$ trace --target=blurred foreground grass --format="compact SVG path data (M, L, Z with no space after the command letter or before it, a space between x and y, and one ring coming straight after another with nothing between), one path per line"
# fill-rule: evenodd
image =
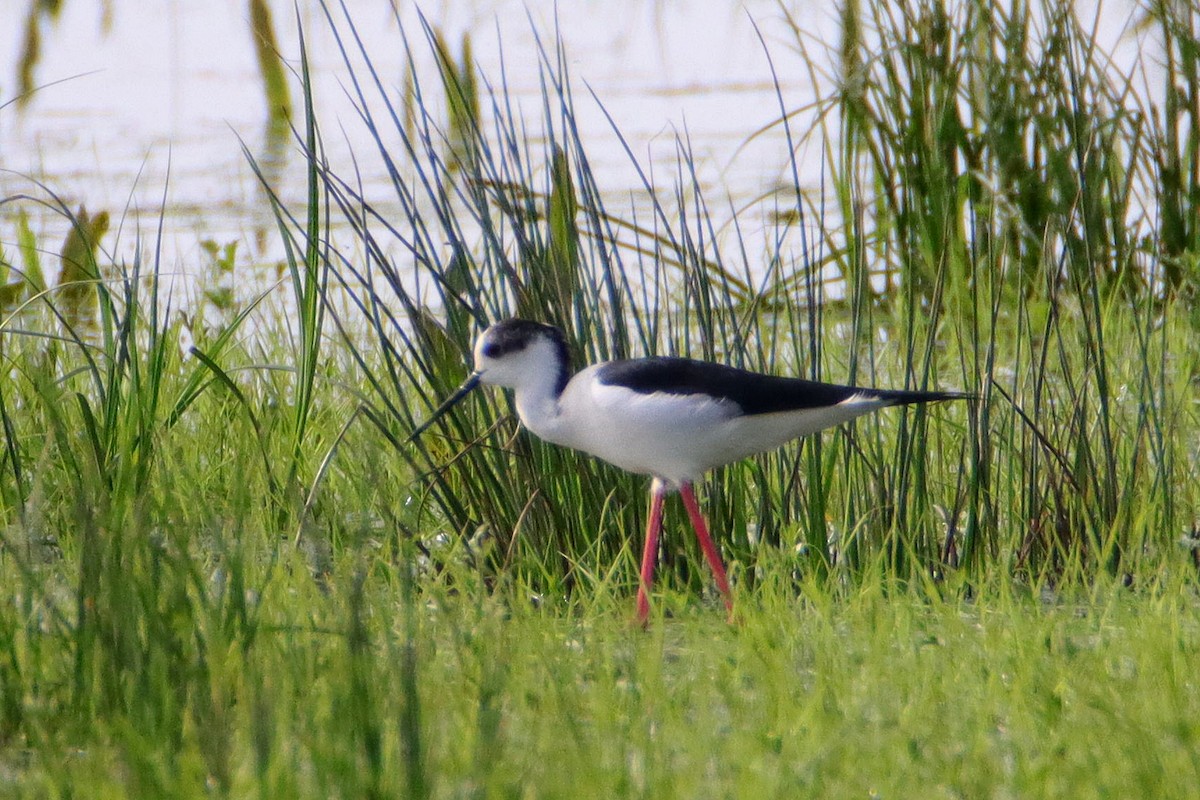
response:
M200 602L193 606L195 628L179 613L142 618L157 641L127 654L122 676L83 710L69 702L70 648L43 633L4 628L6 686L22 685L12 667L27 668L19 720L12 719L12 693L6 693L9 738L0 754L0 786L20 796L501 797L898 797L1188 797L1200 776L1200 703L1193 666L1200 655L1200 624L1190 596L1131 597L1120 587L1097 591L1095 599L1034 598L984 590L975 602L944 601L914 592L866 590L835 598L812 586L801 600L772 588L742 597L739 625L727 626L718 610L672 594L665 599L672 613L644 634L626 619L627 598L600 593L583 608L506 603L496 597L425 586L415 606L397 566L381 559L333 568L326 593L315 590L302 565L285 559L269 584L242 587L255 594L252 633ZM215 575L195 586L219 595Z

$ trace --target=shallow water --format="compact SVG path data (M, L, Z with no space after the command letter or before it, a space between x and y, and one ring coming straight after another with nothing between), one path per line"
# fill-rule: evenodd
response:
M238 242L238 266L278 263L283 252L270 210L243 148L271 164L273 186L296 209L304 201L304 164L290 141L277 162L265 155L266 108L244 0L165 0L153 3L67 1L60 21L48 27L36 80L41 87L22 110L12 103L0 108L0 198L27 194L46 202L52 190L66 207L108 211L115 221L102 246L119 260L130 261L137 245L154 248L161 218L163 272L183 276L190 292L213 280L201 241ZM776 0L662 2L585 0L555 6L552 0L450 0L425 7L430 22L443 31L454 49L469 31L480 76L496 85L504 78L512 105L533 128L542 115L542 80L537 43L561 39L573 88L578 129L609 211L626 219L651 220L647 194L623 144L604 115L607 110L635 158L660 189L668 192L678 179L678 142L686 141L722 248L733 261L761 271L775 247L799 257L799 236L776 241L773 195L785 209L794 204L788 142L780 126L753 136L787 110L810 109L792 118L792 135L801 138L813 132L812 100L833 88L838 26L831 6L811 0L789 4L811 58L828 62L821 88L812 84L813 69L797 51L795 36ZM346 96L348 73L317 0L299 0L299 24L304 30L325 146L338 174L350 178L361 155L376 148ZM443 97L416 10L406 3L398 21L384 0L346 0L374 66L399 96L406 65L401 31L411 40L417 69L435 106ZM43 245L56 251L68 225L63 216L31 200L0 206L0 247L12 251L14 208L26 208ZM1101 46L1115 53L1117 69L1130 70L1142 42L1130 34L1132 11L1101 16ZM798 181L812 197L820 196L824 142L818 130L798 148ZM0 26L0 103L12 97L23 25ZM273 2L277 36L287 64L299 70L299 37L291 3ZM387 176L368 162L362 178L366 199L386 213L400 214ZM237 274L246 294L254 294L277 273L270 269ZM1086 24L1092 17L1088 2L1077 13ZM1154 85L1152 56L1141 64ZM104 25L103 7L112 8L111 25ZM19 24L22 11L2 13ZM292 85L293 104L299 108L300 91ZM542 150L534 130L531 152Z
M119 258L130 259L140 231L144 248L163 220L163 270L196 276L208 262L200 241L240 242L239 259L262 264L280 257L278 237L241 143L261 158L265 134L265 103L243 0L178 1L142 4L114 2L111 26L103 27L100 3L66 2L61 20L48 28L35 78L41 87L22 110L11 104L0 110L0 195L49 196L32 181L44 183L71 209L108 210L116 221L103 246ZM747 141L749 134L778 117L780 108L758 24L779 74L784 102L792 109L811 102L813 92L777 5L766 0L739 6L721 1L674 4L586 1L555 10L553 2L447 2L425 10L454 46L469 31L481 75L498 83L502 55L510 99L528 120L541 114L541 85L535 31L548 43L561 36L574 86L579 125L594 172L617 214L644 195L636 171L588 88L595 91L641 164L668 187L675 179L677 136L686 136L717 218L791 180L782 130ZM317 3L302 0L300 16L315 78L318 115L333 162L349 164L349 154L375 148L343 94L346 69ZM399 87L404 70L401 24L413 43L418 70L432 86L435 71L415 13L408 7L398 23L386 3L360 0L347 4L376 68ZM12 98L22 26L13 24L0 38L1 97ZM304 197L304 164L289 142L278 176L282 196L296 202ZM299 69L299 44L290 4L274 4L276 31L287 63ZM21 202L47 245L59 242L66 224L61 216L30 202ZM833 12L801 11L817 36L833 42ZM367 194L386 206L391 191L383 175L366 175ZM0 218L0 238L13 242L11 203Z

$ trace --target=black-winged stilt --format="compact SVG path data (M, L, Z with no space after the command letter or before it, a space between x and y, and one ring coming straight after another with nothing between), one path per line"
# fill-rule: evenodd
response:
M637 603L637 620L646 623L665 494L678 490L728 611L732 612L732 597L725 569L696 502L692 484L707 472L884 407L968 398L967 393L867 389L757 373L724 365L676 357L653 357L598 363L571 376L566 340L558 327L512 318L489 327L476 339L473 373L412 435L414 439L480 383L514 388L517 413L526 427L543 440L588 453L629 471L652 476L652 500L643 553Z

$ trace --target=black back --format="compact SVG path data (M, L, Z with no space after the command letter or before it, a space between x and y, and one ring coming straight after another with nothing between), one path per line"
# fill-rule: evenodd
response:
M705 394L736 404L744 416L833 406L855 395L863 395L895 405L953 399L963 396L956 393L867 389L757 373L725 365L675 357L651 357L638 359L608 362L600 367L596 375L601 384L623 387L642 394L662 393L682 395Z

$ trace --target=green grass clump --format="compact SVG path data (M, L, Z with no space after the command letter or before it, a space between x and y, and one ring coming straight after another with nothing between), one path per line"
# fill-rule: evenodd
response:
M644 181L652 220L612 211L575 124L575 100L563 52L542 47L542 118L515 113L503 76L464 77L435 29L422 27L445 97L472 97L471 113L423 104L420 71L410 63L403 114L356 36L352 17L329 12L354 82L353 97L379 152L356 154L358 172L375 160L391 181L393 213L386 215L322 158L319 178L336 215L358 241L361 257L330 259L329 274L351 305L337 322L372 386L363 412L398 442L463 377L473 338L485 324L515 314L563 326L579 363L647 353L684 353L767 371L880 386L957 387L978 393L978 402L868 419L783 452L718 472L712 484L716 526L727 550L751 564L760 545L803 551L806 571L857 580L877 567L905 579L999 572L1036 583L1106 576L1151 583L1187 555L1178 542L1195 524L1196 359L1192 277L1167 280L1164 217L1149 212L1156 166L1176 145L1133 89L1134 76L1115 73L1089 28L1053 4L1004 12L986 5L925 3L903 13L882 4L848 5L840 81L820 101L806 139L825 133L833 210L810 202L793 163L794 197L768 197L777 227L760 241L745 238L736 219L719 232L683 141L673 186ZM615 560L641 525L640 481L518 435L502 401L475 399L433 436L399 448L427 478L429 522L465 539L483 531L497 540L506 567L524 564L550 591L569 590L578 573ZM783 110L778 124L794 148L794 115ZM623 535L594 540L597 518ZM678 577L697 586L699 578L679 559Z
M554 602L539 609L429 582L414 596L405 561L337 557L320 591L300 559L286 555L270 570L233 570L251 548L230 545L214 574L206 558L160 543L129 547L123 565L126 582L140 588L98 597L96 617L142 621L133 631L100 623L84 696L75 695L69 633L29 629L6 607L0 629L16 657L5 660L6 711L5 782L33 793L159 796L498 796L572 797L585 789L603 796L738 797L933 793L937 796L1189 796L1197 776L1197 700L1186 676L1200 649L1192 596L1132 599L1120 588L1080 602L985 593L984 603L947 602L913 593L860 592L835 598L814 585L802 601L774 585L745 598L735 627L681 595L664 598L674 615L640 634L619 609L628 598L601 593L584 614L567 614Z
M1197 328L1187 112L1176 108L1173 134L1100 77L1101 58L1072 17L1017 4L1008 15L978 4L920 6L898 18L885 6L846 4L845 80L818 107L841 128L828 138L831 209L812 204L796 176L761 247L734 223L719 227L683 140L673 185L644 182L651 218L612 208L577 127L566 52L542 47L542 115L517 114L499 76L477 75L466 40L460 64L432 26L415 31L433 57L434 91L423 85L412 49L402 97L373 67L342 7L325 8L349 66L348 88L378 146L348 166L328 162L304 61L299 65L309 192L302 210L274 201L286 253L285 281L252 297L236 290L237 245L207 247L223 290L201 287L199 309L170 296L152 247L114 259L104 212L85 220L46 190L5 200L0 334L0 794L20 796L437 797L1190 796L1200 779L1197 590L1200 484ZM478 328L513 313L562 325L580 362L654 352L689 354L774 372L885 386L966 388L976 401L880 415L716 473L701 493L737 588L737 624L725 625L678 508L671 504L650 631L631 625L646 482L520 432L501 393L476 396L416 444L406 435L461 378ZM1193 18L1164 4L1148 18L1167 29L1173 79L1188 87ZM1147 216L1136 239L1124 230L1137 177L1170 173L1162 200L1183 210ZM39 241L23 208L42 201L72 223L68 245ZM367 202L355 176L373 168L390 177L388 204ZM1017 94L979 109L963 86L982 82ZM48 279L55 252L89 267ZM781 96L779 123L791 143L796 119Z

